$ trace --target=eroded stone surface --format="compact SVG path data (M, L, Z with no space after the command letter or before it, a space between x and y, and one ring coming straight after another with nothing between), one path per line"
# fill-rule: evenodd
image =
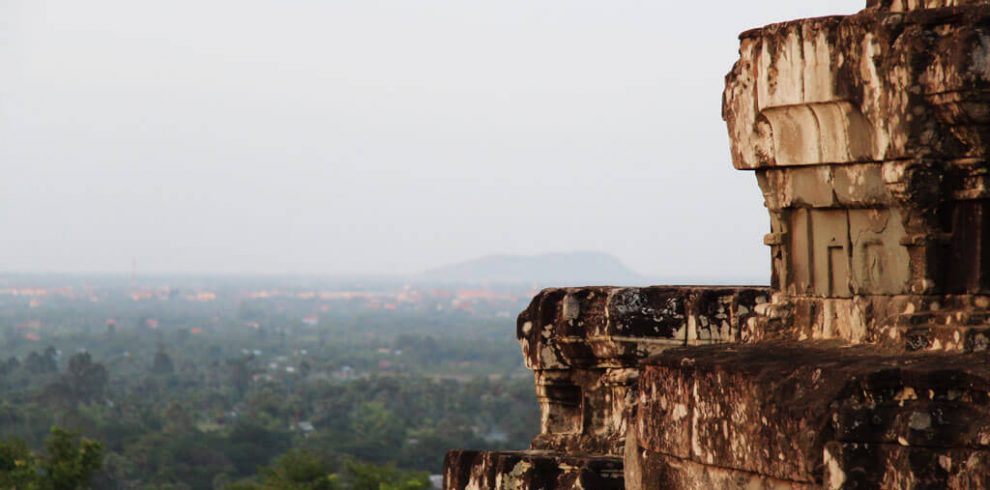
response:
M893 12L901 12L913 10L929 9L984 4L990 3L988 0L867 0L868 8L875 9L886 10Z
M706 465L670 456L651 454L649 458L644 457L642 463L644 468L641 479L634 481L630 480L625 489L671 489L694 490L729 489L811 490L821 488L817 485L800 482L794 482L776 479L765 475L730 469L714 465Z
M533 440L533 449L539 449L617 455L621 454L627 429L627 409L634 400L639 360L672 347L738 341L757 308L769 300L769 291L765 288L714 287L656 287L634 288L591 287L543 290L518 318L517 334L527 366L533 369L541 412L541 433Z
M858 14L785 22L742 34L739 61L727 78L723 112L729 128L736 168L755 170L771 219L771 232L764 241L772 248L773 286L781 292L780 304L793 303L795 308L816 307L815 316L831 308L848 328L822 328L821 323L804 325L800 314L786 324L799 334L793 340L828 336L854 342L870 341L891 325L881 315L840 316L858 301L889 310L885 297L987 294L990 281L987 156L990 131L990 81L990 6L985 2L945 1L877 2Z
M931 448L885 444L829 443L824 456L825 468L824 487L830 489L855 488L886 488L897 489L920 488L963 490L990 488L990 452L981 449L961 448Z
M493 453L451 452L446 462L447 488L573 488L574 469L582 464L566 462L568 455L582 455L597 464L603 461L618 465L619 475L631 409L635 402L640 360L669 348L740 341L758 308L769 301L769 289L756 287L652 287L637 288L585 287L543 290L518 317L517 334L527 366L533 370L541 418L541 430L532 441L532 451L521 453ZM524 467L531 471L521 480L511 472ZM543 475L557 464L560 473L549 480ZM545 485L552 479L556 486L532 486L535 478ZM580 488L607 488L594 485Z
M607 490L622 490L624 486L621 459L616 457L571 456L559 453L539 451L499 452L451 451L446 457L444 467L444 489L482 490L587 490L596 489Z
M922 295L860 296L849 298L829 298L793 297L777 294L771 302L760 307L761 315L749 319L742 340L748 342L771 340L818 340L837 339L857 344L868 343L908 352L922 350L964 352L985 352L990 342L990 310L984 307L990 300L986 296L961 295L926 296Z
M575 368L596 368L629 367L642 358L672 346L737 341L746 327L747 320L755 315L755 307L770 300L770 289L755 287L680 287L656 286L637 288L596 287L548 289L540 292L520 315L517 324L517 334L527 367L536 370Z
M869 346L850 347L832 342L765 342L751 345L717 346L670 350L650 360L641 377L636 429L639 447L654 455L757 474L783 481L819 484L823 481L823 449L829 442L990 450L990 366L985 355L936 353L890 355Z
M727 78L724 113L732 137L733 161L739 169L761 169L821 164L893 163L903 159L909 166L921 157L952 158L986 156L986 141L981 128L988 122L980 92L990 84L990 71L985 60L987 38L983 26L990 11L990 4L975 2L968 7L945 9L920 9L897 14L888 9L868 9L855 15L827 17L786 22L749 31L741 36L740 60ZM885 167L880 175L889 181L900 181L905 168ZM883 199L885 192L869 185L872 197ZM921 184L903 180L908 185Z

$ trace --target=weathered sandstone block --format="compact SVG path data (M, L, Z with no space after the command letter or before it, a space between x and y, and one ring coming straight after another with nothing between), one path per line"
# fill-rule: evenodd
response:
M890 355L867 346L850 347L831 342L767 342L755 344L715 346L670 350L650 359L641 377L635 426L641 466L650 467L671 459L755 474L781 481L823 485L827 463L823 455L826 444L834 442L876 449L893 446L990 451L990 366L985 355L937 353ZM852 468L833 462L835 469L855 473Z
M671 347L738 341L758 306L769 301L769 290L761 288L711 287L656 287L634 288L590 287L543 290L518 318L517 334L526 364L534 373L542 417L541 432L533 441L533 449L577 451L593 454L621 455L627 429L625 411L634 399L639 360Z
M446 457L444 467L444 488L478 490L541 489L574 489L619 490L624 489L622 463L619 457L589 456L573 456L556 453L536 451L502 452L450 451Z
M768 288L710 287L652 287L636 288L592 287L543 290L518 317L517 335L526 365L533 370L541 415L541 428L528 452L484 452L452 451L445 462L445 489L498 489L535 488L558 489L623 488L622 460L631 406L635 402L640 360L673 347L739 342L759 306L769 302Z
M830 489L849 488L883 488L898 489L921 488L965 490L990 488L990 451L965 448L941 448L907 447L896 445L875 445L855 443L830 443L826 448L825 487Z
M740 59L727 77L723 111L731 135L733 162L738 169L754 170L771 217L771 231L764 240L772 249L772 284L780 293L775 300L781 321L764 323L755 331L770 338L836 338L854 342L874 342L902 323L897 316L915 313L923 300L930 306L946 295L986 296L990 291L990 176L986 162L990 147L990 33L984 28L990 20L990 5L986 1L876 1L859 14L784 22L746 32L741 36ZM987 324L970 324L966 335L988 329Z

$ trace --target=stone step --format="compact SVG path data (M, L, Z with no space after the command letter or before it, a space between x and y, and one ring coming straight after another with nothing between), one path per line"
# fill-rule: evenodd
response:
M954 326L985 326L990 325L990 310L982 309L965 310L957 309L947 310L928 311L899 315L895 322L898 325L907 327L925 325Z
M927 326L905 327L894 327L888 331L889 335L881 341L882 345L893 346L909 351L935 351L967 353L972 352L985 352L990 346L990 326L960 326L931 325Z
M619 457L597 456L577 456L563 453L546 451L510 451L500 452L478 451L449 451L444 462L444 490L503 490L526 489L581 490L599 489L604 490L621 490L625 489L623 477L623 460Z
M738 341L748 320L756 315L756 307L770 300L770 289L763 287L733 287L654 286L650 287L602 287L552 288L541 291L517 319L517 338L521 345L525 364L532 369L552 369L606 367L633 365L640 359L667 348L686 345Z
M881 345L899 350L909 351L982 352L990 348L990 310L942 310L900 315L891 325L882 330L879 341Z
M639 381L639 401L628 444L636 444L636 467L646 483L662 477L675 481L743 481L781 483L796 488L815 486L853 488L882 473L855 469L864 461L872 461L873 468L897 468L898 476L914 476L936 488L965 471L967 475L984 475L984 483L990 486L990 414L990 365L986 354L931 352L890 354L869 345L851 346L829 342L767 342L669 350L648 360ZM943 469L933 473L928 463L943 456ZM971 459L982 466L975 468L959 464ZM634 482L627 482L627 488L638 488ZM828 479L842 485L826 485Z

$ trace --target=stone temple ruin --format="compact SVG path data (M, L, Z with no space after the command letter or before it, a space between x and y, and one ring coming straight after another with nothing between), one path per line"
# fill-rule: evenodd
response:
M990 488L990 83L990 0L871 0L861 13L774 24L741 34L740 58L727 77L722 111L730 133L734 167L754 172L770 214L771 288L677 287L549 289L540 293L519 317L517 333L528 366L534 371L542 425L529 450L514 452L451 451L445 463L445 487L453 489Z

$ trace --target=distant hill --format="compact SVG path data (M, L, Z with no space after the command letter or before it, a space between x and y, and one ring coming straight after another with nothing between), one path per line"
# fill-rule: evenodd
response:
M429 270L417 276L417 279L428 281L477 283L482 282L509 283L528 283L557 286L610 285L641 285L647 279L627 267L617 258L608 254L592 252L575 252L573 253L554 253L528 256L508 255L491 255Z

